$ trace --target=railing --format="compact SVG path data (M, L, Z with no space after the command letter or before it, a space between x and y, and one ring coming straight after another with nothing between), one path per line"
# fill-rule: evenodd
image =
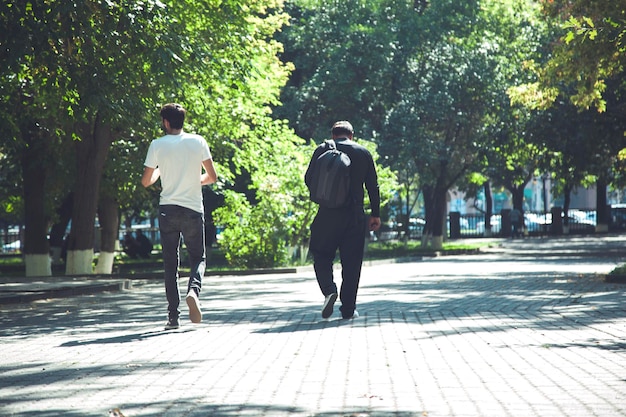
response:
M8 231L4 229L0 229L0 254L18 254L22 252L22 238L23 232L21 232L16 228L10 228ZM160 232L158 227L133 227L131 230L135 236L137 230L141 230L146 237L151 241L153 245L158 244L160 245ZM100 230L96 229L94 246L95 252L99 251L100 244L99 240L100 236ZM118 235L118 239L121 245L127 230L124 228L120 228Z
M570 210L567 219L562 216L560 224L553 224L552 219L552 213L534 212L524 212L524 223L522 229L522 233L526 236L541 236L555 234L593 234L596 230L596 210ZM449 237L459 237L463 238L478 237L484 237L490 234L486 233L485 221L485 217L482 213L478 215L458 215L458 225L455 225L450 222L456 221L454 215L449 216ZM496 214L492 216L490 220L491 228L491 236L506 237L510 237L512 229L510 221L505 217L503 222L503 215L508 217L508 211L504 211L503 214ZM456 229L458 236L453 233Z
M0 229L0 253L5 254L13 254L21 252L22 246L21 239L21 235L20 228L12 227L8 229Z
M562 218L561 229L558 233L554 229L552 222L552 213L534 212L525 212L523 233L527 236L543 236L555 234L564 234L575 235L595 233L596 225L596 210L570 210L566 226L564 217ZM505 219L504 224L506 230L502 230L502 214L495 214L490 218L491 228L491 234L486 233L485 218L484 214L465 214L451 213L448 219L448 238L477 238L490 236L499 237L507 237L511 236L510 222ZM1 245L0 254L14 254L21 253L22 245L19 228L12 228L8 229L0 229L0 241ZM375 238L381 240L391 240L404 238L404 229L401 225L393 224L384 224L380 231L375 234ZM626 207L612 209L609 227L609 231L620 232L626 231ZM424 223L422 219L411 219L409 239L421 239ZM147 227L143 226L141 230L155 246L160 244L160 234L158 228ZM126 229L121 228L119 232L119 241L123 240ZM140 227L133 227L132 231L134 232ZM451 224L457 220L458 224Z
M524 212L523 236L544 236L558 234L570 235L591 234L596 233L596 210L570 210L567 222L563 216L560 225L552 225L552 213L534 212ZM502 213L492 215L490 219L491 233L487 233L484 214L467 214L451 213L447 220L448 238L460 238L505 237L510 237L512 230L508 217L508 210ZM405 238L404 226L395 224L393 225L383 225L380 232L376 233L376 238L380 240L389 240ZM420 239L423 232L423 221L418 222L416 218L412 220L409 239ZM614 220L610 226L610 231L621 231ZM626 219L625 221L623 230L626 230ZM505 219L503 223L503 215Z

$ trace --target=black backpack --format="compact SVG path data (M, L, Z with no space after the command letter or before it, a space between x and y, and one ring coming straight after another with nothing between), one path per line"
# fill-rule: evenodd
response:
M313 163L309 188L311 200L326 208L338 208L346 206L351 202L350 185L350 171L351 161L348 155L338 149L334 140L327 140L325 142L327 149Z

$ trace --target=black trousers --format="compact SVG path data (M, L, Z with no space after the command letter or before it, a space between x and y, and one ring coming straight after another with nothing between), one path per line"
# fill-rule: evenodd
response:
M180 313L179 306L180 302L179 281L180 249L183 239L189 255L190 269L190 274L186 291L193 290L199 295L201 289L203 276L205 271L205 252L204 219L203 213L196 212L188 208L175 205L162 205L158 208L160 212L159 220L164 268L164 273L166 296L168 303L168 314L170 319L178 318Z
M314 260L314 268L319 286L324 296L333 293L337 293L337 286L334 281L333 270L333 263L338 249L342 268L342 282L339 294L342 305L340 309L344 318L351 317L356 307L356 301L362 266L366 233L366 218L362 206L337 209L328 209L321 207L311 225L311 236L309 248Z

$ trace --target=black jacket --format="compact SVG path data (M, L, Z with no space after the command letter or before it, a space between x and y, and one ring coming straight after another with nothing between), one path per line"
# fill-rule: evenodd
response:
M350 176L351 174L351 191L353 199L357 205L363 206L364 194L364 185L368 192L371 209L371 216L376 217L380 217L380 196L376 170L372 156L366 148L347 138L339 138L335 140L338 149L347 154L351 161ZM325 151L328 149L324 142L318 146L314 152L305 175L305 184L310 185L310 175L312 163Z

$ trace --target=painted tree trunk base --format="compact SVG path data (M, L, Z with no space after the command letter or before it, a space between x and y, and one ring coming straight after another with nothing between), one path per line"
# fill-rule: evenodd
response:
M443 246L444 236L434 236L431 234L426 234L422 236L421 245L423 248L427 248L431 249L435 251L442 250Z
M100 252L95 270L96 274L111 274L112 272L115 255L114 252Z
M62 247L52 246L50 247L51 257L51 261L53 265L57 265L61 263Z
M26 277L41 276L52 276L51 267L51 257L47 254L25 254Z
M74 250L68 251L67 255L66 270L66 275L70 275L93 274L93 249L88 249L86 250Z
M431 241L431 246L433 250L442 250L443 248L443 236L432 236Z
M606 224L600 223L596 225L596 233L604 233L608 232L608 224Z

